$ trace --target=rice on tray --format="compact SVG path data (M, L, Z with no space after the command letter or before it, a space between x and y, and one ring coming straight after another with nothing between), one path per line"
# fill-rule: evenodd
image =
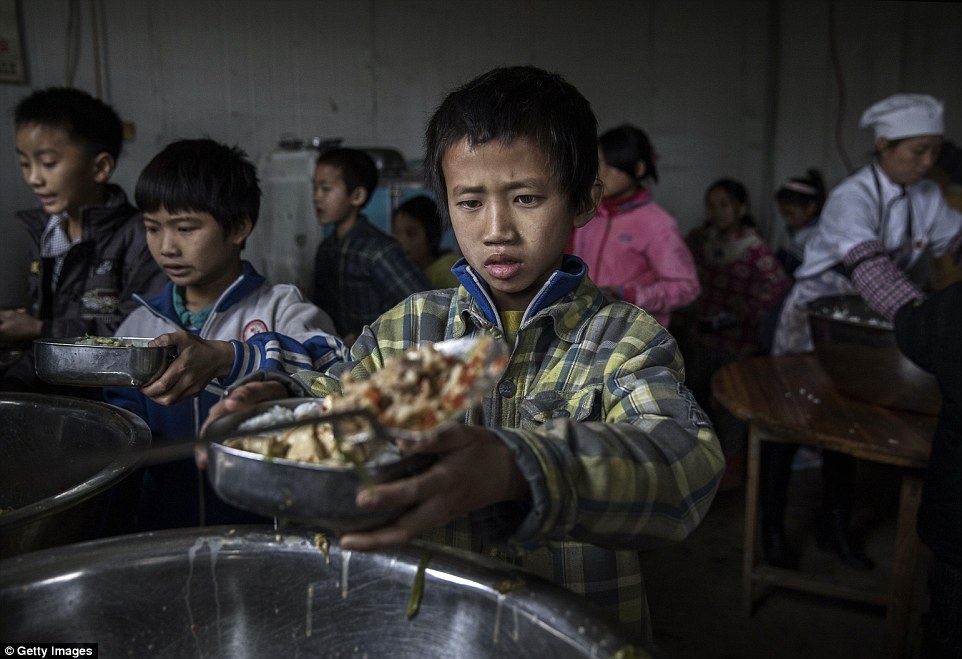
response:
M385 427L413 431L424 431L435 427L464 409L480 378L488 369L502 367L506 357L495 364L485 364L486 346L483 342L495 341L490 337L482 337L464 359L444 353L431 344L410 350L387 363L369 379L360 382L345 374L341 394L306 402L293 409L275 405L266 412L243 422L238 429L254 431L283 423L309 419L329 414L365 410L369 412ZM354 461L367 462L391 445L385 442L352 443L351 436L368 437L362 433L368 430L361 416L356 423L352 420L346 437L342 435L339 447L331 423L323 422L296 427L278 434L262 434L227 441L228 446L293 460L341 466Z

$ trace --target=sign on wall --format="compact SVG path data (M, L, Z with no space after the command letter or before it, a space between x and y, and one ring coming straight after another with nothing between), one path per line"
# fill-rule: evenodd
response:
M24 63L22 42L20 36L20 28L18 10L18 0L0 0L0 83L26 83L26 75Z

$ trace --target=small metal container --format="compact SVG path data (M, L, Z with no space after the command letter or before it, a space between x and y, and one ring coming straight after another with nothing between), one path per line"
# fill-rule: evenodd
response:
M237 428L247 419L267 412L276 405L293 409L306 401L303 397L261 403L243 412L225 415L211 424L206 434L214 438L209 447L209 476L213 489L224 500L240 508L266 516L271 516L317 527L330 531L344 532L372 528L386 523L400 514L401 510L370 512L359 511L354 503L357 493L365 484L358 468L351 466L339 467L275 458L224 445L217 437L230 434L238 437ZM373 485L411 476L427 468L435 460L434 456L421 454L402 456L386 438L370 440L390 443L387 451L363 468ZM265 431L252 429L248 434L254 436Z
M39 378L51 384L81 386L141 387L149 383L164 372L177 353L174 347L146 347L151 338L116 337L134 347L122 347L80 344L84 337L34 340L35 369Z
M387 147L356 147L360 150L368 154L374 162L380 176L390 178L403 176L407 170L407 164L403 156L398 150Z

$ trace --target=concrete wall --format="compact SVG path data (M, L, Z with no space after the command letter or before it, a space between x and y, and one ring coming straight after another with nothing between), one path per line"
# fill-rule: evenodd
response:
M745 182L754 197L754 210L769 238L776 239L781 226L768 199L779 180L817 165L832 184L846 174L844 155L856 167L871 153L871 135L857 128L858 115L872 102L897 91L930 93L947 101L947 136L962 136L962 91L957 68L962 59L962 4L860 0L271 0L32 0L19 2L29 85L0 85L0 154L0 216L6 219L9 239L0 243L0 304L14 303L23 296L23 239L11 216L14 210L34 204L15 163L11 116L16 102L34 89L70 83L100 95L137 126L136 138L126 146L115 180L130 191L139 171L152 155L173 139L205 135L243 147L256 159L287 133L302 137L343 138L346 144L396 147L410 159L420 158L425 120L446 90L496 65L529 63L562 73L592 101L602 130L627 121L646 129L658 152L661 181L655 188L655 197L677 217L684 231L701 221L703 189L716 177L732 176ZM76 25L77 57L68 58L69 26Z

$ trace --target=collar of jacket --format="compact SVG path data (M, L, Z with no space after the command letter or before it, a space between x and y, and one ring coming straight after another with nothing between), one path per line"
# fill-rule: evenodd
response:
M381 231L372 225L366 215L359 214L354 223L346 233L342 236L338 236L336 226L328 235L328 239L334 242L346 241L353 236L368 233L371 231Z
M652 195L650 190L646 188L641 188L637 193L626 199L614 200L603 200L599 210L600 214L610 217L624 213L634 209L638 207L646 205L652 201Z
M95 227L99 230L108 230L113 226L128 221L133 215L138 213L137 209L129 203L126 195L120 186L108 183L107 188L107 202L102 206L85 207L82 211L85 226L83 240L89 239L88 227ZM51 216L40 207L26 210L18 211L17 215L32 235L41 236Z
M220 296L214 305L213 313L222 313L260 287L265 281L264 277L258 273L248 261L242 261L242 273ZM133 296L140 304L148 308L156 315L162 316L179 326L181 322L173 304L173 282L168 282L160 294L154 297L146 299L137 294Z
M525 310L521 324L522 328L537 316L550 317L554 322L555 332L560 339L571 341L576 339L595 312L602 305L604 298L600 291L586 276L587 266L579 257L565 254L561 268L551 275ZM464 292L459 292L455 300L457 306L455 336L461 336L466 329L465 314L477 317L480 325L493 325L503 332L504 328L490 295L490 288L462 257L451 269L463 286ZM563 300L567 304L555 304Z

